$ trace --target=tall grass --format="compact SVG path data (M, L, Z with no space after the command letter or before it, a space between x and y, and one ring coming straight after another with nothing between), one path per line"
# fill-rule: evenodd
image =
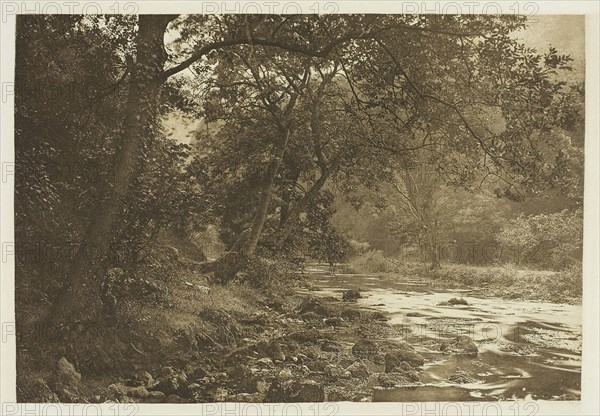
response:
M431 270L424 263L406 262L386 257L381 251L372 250L352 259L350 263L355 271L365 273L374 273L384 275L410 277L419 277L432 280L432 284L440 284L444 286L466 288L488 288L493 295L509 298L518 298L536 300L546 300L556 302L566 302L579 301L582 294L582 271L580 266L574 266L569 269L559 271L537 270L524 269L513 264L508 264L501 266L477 266L445 263L441 269Z

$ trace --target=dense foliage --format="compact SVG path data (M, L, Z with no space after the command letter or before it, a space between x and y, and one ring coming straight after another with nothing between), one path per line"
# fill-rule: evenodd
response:
M180 244L219 247L218 254L272 259L309 257L334 264L373 247L394 255L407 243L420 258L437 266L445 259L438 253L450 243L497 243L520 252L515 262L560 269L578 264L581 252L582 150L582 85L566 82L571 58L554 49L544 52L531 49L511 35L528 24L525 18L512 16L360 15L312 16L26 16L18 16L16 100L16 235L21 247L17 259L22 276L35 276L43 287L54 289L87 286L98 289L81 294L95 299L107 269L119 267L134 275L152 263L153 250ZM177 113L198 124L190 144L169 134L163 122ZM73 266L57 257L32 263L30 253L35 243L43 247L68 245ZM271 281L277 267L261 260L252 264L253 282ZM484 262L510 261L495 255ZM163 45L166 31L172 41ZM454 258L458 262L479 262Z

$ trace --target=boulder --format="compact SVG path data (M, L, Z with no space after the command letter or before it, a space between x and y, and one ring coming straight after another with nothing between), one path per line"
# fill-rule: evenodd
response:
M347 372L348 370L352 376L352 377L357 378L364 380L368 379L370 375L370 373L366 365L360 362L361 361L357 361L352 364L346 368Z
M161 403L165 402L167 396L162 392L160 391L150 391L148 395L145 399L144 401L146 402L153 403Z
M408 385L414 384L416 380L411 380L410 376L404 373L398 372L393 372L391 373L381 373L378 377L378 381L379 385L385 388L391 388L399 386Z
M379 353L379 349L378 345L374 342L369 340L359 340L352 348L352 354L360 358L371 358Z
M329 379L333 381L340 379L349 379L353 376L349 371L337 365L331 364L327 364L324 369L325 376Z
M341 344L331 341L325 341L321 346L321 350L327 352L339 352L343 349L342 348Z
M166 401L168 403L173 403L171 404L179 403L183 403L183 401L180 396L179 396L176 394L171 394L167 396Z
M293 377L292 371L288 368L284 368L286 369L282 369L278 374L278 378L281 380L283 380L292 379Z
M136 387L129 387L127 393L128 396L133 397L140 398L144 398L148 397L149 393L145 386L140 386Z
M478 355L478 348L476 344L467 336L459 336L450 341L443 342L440 347L440 351L450 354L455 355L465 355L475 357Z
M80 384L81 378L81 374L77 372L73 364L68 361L64 356L57 363L57 381L64 386L74 387Z
M269 343L266 349L266 352L269 357L275 362L284 362L286 357L283 351L282 345L278 342L274 341L270 343Z
M274 365L274 364L271 358L266 357L264 358L259 359L255 362L259 365L263 367L273 367Z
M323 402L325 398L324 387L313 380L290 380L286 381L275 381L271 386L266 396L266 401L269 402L279 403L300 402Z
M231 379L230 385L237 387L237 391L242 391L250 393L255 391L255 381L254 374L250 368L242 364L240 364L235 367L229 372L229 376Z
M330 310L318 299L313 297L309 297L304 299L298 308L297 312L301 315L308 312L312 312L318 315L325 316L330 315Z
M241 393L229 396L227 399L228 402L249 403L261 403L264 399L264 394L257 392L252 394L248 393Z
M477 380L464 370L458 369L451 375L450 376L448 380L453 383L462 384L475 383Z
M241 330L236 320L228 313L222 310L210 309L206 309L199 314L202 319L214 325L216 332L216 340L222 344L229 345L233 345L240 341L243 337Z
M342 299L344 301L351 301L355 302L358 299L362 298L360 291L355 289L353 289L343 292Z
M369 317L371 321L375 321L382 322L386 321L389 319L387 315L381 312L377 311L373 312L372 312Z
M348 321L352 321L354 322L359 321L363 318L363 314L364 313L359 310L353 309L347 308L349 309L345 309L340 312L340 317Z
M155 389L166 394L164 395L176 394L180 386L179 381L176 376L172 375L161 379Z
M422 356L417 353L413 348L402 342L395 351L389 352L385 355L385 372L388 373L407 370L407 364L414 368L422 366L425 362Z
M256 382L256 391L260 393L265 394L267 393L271 385L272 384L263 380L260 380Z

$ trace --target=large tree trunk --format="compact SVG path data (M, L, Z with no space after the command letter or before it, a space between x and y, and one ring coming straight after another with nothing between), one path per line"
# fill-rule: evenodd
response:
M331 173L332 172L326 169L305 195L289 212L286 220L282 227L281 226L275 240L275 247L280 249L293 232L300 215L309 203L313 201L325 184Z
M139 29L137 37L137 59L131 70L131 79L121 141L115 154L114 167L102 198L94 212L75 258L66 277L61 295L54 306L51 317L54 324L81 331L85 326L95 323L103 317L102 284L106 270L113 227L120 212L129 187L138 172L145 142L154 135L157 122L163 66L166 60L163 37L167 24L175 17L168 15L140 15L139 20Z
M255 252L262 233L267 216L272 192L273 184L283 160L289 139L290 131L289 126L286 131L282 134L283 138L280 142L279 148L277 153L274 157L269 166L260 191L259 202L252 226L248 238L243 245L240 254L245 257L252 256Z

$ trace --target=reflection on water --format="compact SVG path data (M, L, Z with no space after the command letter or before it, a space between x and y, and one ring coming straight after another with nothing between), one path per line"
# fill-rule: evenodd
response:
M340 292L350 289L360 289L363 296L358 306L373 308L389 314L391 324L402 325L401 339L411 343L426 359L428 363L420 375L424 385L374 391L373 401L448 401L518 399L530 398L541 399L579 400L581 380L581 306L530 301L516 301L470 295L470 290L454 290L435 288L421 280L399 276L395 278L346 273L330 276L317 266L310 269L313 284L319 288L318 295L341 297ZM477 358L444 355L439 352L439 343L444 339L456 337L458 335L468 335L477 343L480 352ZM467 384L457 384L447 381L458 368L473 376L477 381ZM464 298L469 305L443 306L439 304L455 297Z

